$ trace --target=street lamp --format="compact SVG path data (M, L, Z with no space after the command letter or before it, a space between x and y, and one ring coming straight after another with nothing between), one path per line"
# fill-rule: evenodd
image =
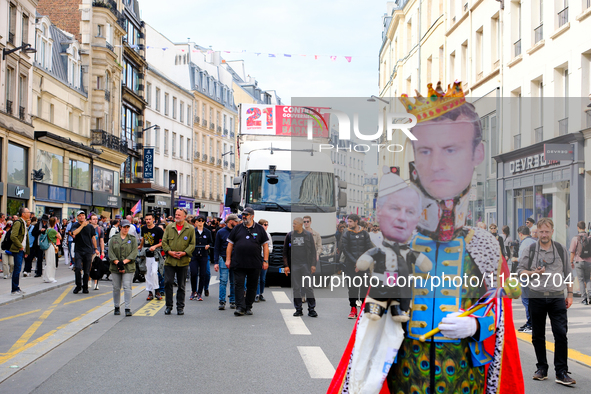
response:
M374 95L373 95L368 99L366 100L369 102L375 102L376 100L376 99L381 101L385 103L385 104L389 104L389 101L383 99Z
M221 157L225 157L224 156L229 154L231 155L234 155L234 152L233 151L230 151L226 152L222 154L221 153Z
M31 47L31 44L24 44L19 47L15 48L11 50L7 50L6 48L3 48L2 55L2 59L5 60L6 56L18 51L21 50L28 54L32 54L37 52L37 50L36 49Z

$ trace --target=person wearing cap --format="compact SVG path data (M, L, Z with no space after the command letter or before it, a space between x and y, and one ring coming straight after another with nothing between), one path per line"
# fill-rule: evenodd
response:
M248 206L242 211L243 222L235 227L227 238L228 244L226 252L226 267L234 270L236 305L235 316L252 315L252 308L256 295L257 285L261 269L268 269L269 245L270 241L264 228L259 224L254 221L254 210ZM244 285L246 279L246 299L244 296Z
M187 274L192 254L195 248L195 233L194 229L186 220L187 213L185 209L180 208L175 211L175 222L168 225L165 230L162 241L162 248L166 255L165 266L165 294L166 304L165 315L170 315L173 308L173 288L176 276L178 285L177 292L177 315L184 315L185 299L185 287Z
M230 309L236 309L234 282L234 272L226 266L226 252L228 244L227 239L233 229L238 223L238 216L235 214L228 214L225 219L225 226L217 231L214 247L214 270L220 273L219 284L219 301L218 310L225 310L228 281L229 280L230 293L229 295Z
M41 234L45 234L49 227L48 226L49 217L47 214L43 214L41 218L33 228L32 235L35 239L34 245L32 249L32 253L36 259L35 277L41 277L43 268L43 262L45 251L40 248L40 241L39 239Z
M77 295L81 290L85 293L89 293L88 288L89 276L93 255L100 253L96 240L96 233L95 229L86 218L85 212L81 210L77 212L77 222L72 227L72 233L75 245L74 252L74 262L75 280L76 286L72 292Z
M112 237L108 243L110 267L109 269L112 275L113 289L114 315L120 315L120 302L121 288L123 287L124 293L125 315L132 316L131 308L132 288L132 281L136 268L135 262L138 252L135 237L129 234L129 230L132 225L128 220L122 220L120 233Z

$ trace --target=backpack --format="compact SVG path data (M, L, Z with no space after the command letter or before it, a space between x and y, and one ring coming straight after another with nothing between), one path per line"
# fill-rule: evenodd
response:
M50 244L49 241L49 239L46 233L42 233L39 237L39 245L40 249L44 251L48 249Z
M578 245L577 248L577 256L584 259L586 258L590 258L591 256L591 240L589 236L587 234L583 233L582 235L578 235L579 239Z
M537 242L532 244L529 248L528 261L528 270L532 270L531 269L533 258L535 254L536 248L538 243ZM554 242L552 241L554 244L557 250L559 256L563 263L563 265L568 264L568 260L565 260L566 256L564 253L564 249L560 243Z
M5 233L4 238L0 246L1 249L5 251L10 251L8 250L12 247L13 241L12 243L11 237L12 227Z

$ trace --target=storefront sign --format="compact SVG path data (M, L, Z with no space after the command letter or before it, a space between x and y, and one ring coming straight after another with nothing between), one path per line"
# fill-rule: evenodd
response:
M530 170L531 170L561 163L558 161L547 161L544 157L544 153L540 154L537 154L509 162L509 171L511 174L515 174Z
M546 161L551 160L574 160L574 150L572 144L544 144L544 152Z
M167 206L168 204L164 201L157 201L157 205L162 206Z
M93 206L110 207L117 208L121 206L121 197L117 196L114 196L110 194L99 192L93 192Z
M7 186L7 196L12 198L23 199L29 199L30 197L30 190L28 187L20 185L10 184L10 182Z
M144 163L143 170L144 172L143 177L146 179L153 179L154 175L153 173L154 167L153 168L154 158L154 148L144 148Z

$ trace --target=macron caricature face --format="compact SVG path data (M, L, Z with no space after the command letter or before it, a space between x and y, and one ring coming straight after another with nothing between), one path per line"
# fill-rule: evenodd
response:
M484 147L481 142L475 149L473 144L474 134L473 124L462 120L460 116L457 121L427 122L414 127L412 131L417 140L413 142L416 168L422 185L431 196L437 199L445 200L453 198L458 195L470 185L472 179L474 168L484 160Z
M401 243L407 242L410 238L419 221L420 213L420 200L416 191L411 188L407 187L403 189L385 196L383 202L378 202L378 206L376 214L383 236L389 240Z

